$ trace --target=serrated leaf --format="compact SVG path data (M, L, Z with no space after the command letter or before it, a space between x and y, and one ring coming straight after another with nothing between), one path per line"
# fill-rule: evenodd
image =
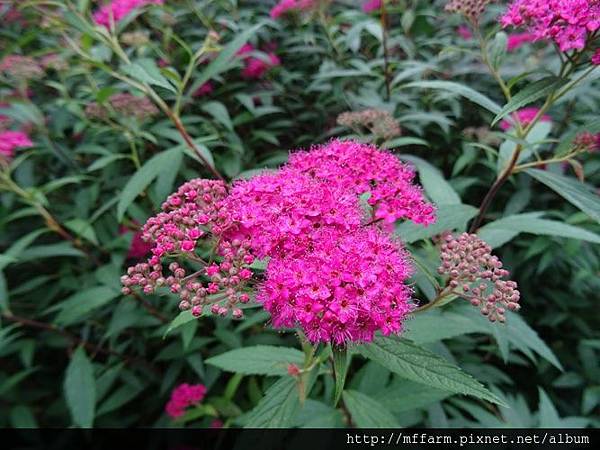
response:
M367 395L357 391L350 390L346 390L343 394L344 403L350 413L353 422L359 428L396 428L400 426L398 422L390 411L379 402Z
M452 395L451 393L404 379L393 382L391 386L382 390L380 388L377 393L372 397L379 402L392 413L396 414L412 410L426 407L433 403L438 402Z
M549 76L531 83L512 97L512 98L493 119L491 126L493 126L509 114L525 106L534 102L539 99L544 97L566 82L566 81L555 76Z
M294 377L287 376L280 379L267 390L264 396L258 404L249 414L244 428L288 428L293 424L300 408L300 399L296 381Z
M528 169L525 172L552 189L564 198L590 216L591 218L600 223L600 197L596 194L591 186L571 178L547 171L536 169Z
M503 405L501 400L471 376L439 356L406 340L393 337L378 337L371 343L358 347L358 351L364 356L375 361L406 379L451 392L469 395Z
M83 347L79 347L73 354L70 362L67 368L64 383L64 389L66 401L68 407L74 424L83 428L90 428L93 424L95 413L96 390L93 369L92 365L87 356Z
M236 349L208 359L206 362L223 370L248 375L258 374L263 375L282 375L287 374L287 369L290 364L294 364L300 366L303 364L304 356L302 352L294 348L260 345Z
M120 195L117 207L117 212L118 220L121 221L127 209L137 196L145 190L158 176L171 159L176 157L181 150L177 147L158 154L154 156L143 165L128 181Z
M420 81L412 82L402 86L402 88L410 88L414 87L418 88L440 90L451 92L464 97L471 101L496 114L500 112L502 108L495 102L479 92L478 92L471 88L458 83L447 81L440 81L435 80L431 81Z

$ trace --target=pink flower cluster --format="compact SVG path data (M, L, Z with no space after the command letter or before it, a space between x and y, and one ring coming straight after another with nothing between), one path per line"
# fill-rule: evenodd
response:
M515 121L518 121L522 126L526 126L530 124L537 115L539 113L540 109L536 107L527 107L523 108L512 114L512 119L505 119L500 122L499 126L503 131L507 131L513 127ZM548 115L544 114L539 120L541 122L551 122L552 118Z
M12 159L16 148L30 147L33 146L33 143L27 135L27 134L21 131L14 131L8 130L6 131L0 132L0 157L7 159Z
M308 10L315 6L316 0L281 0L270 10L270 15L272 19L276 19L282 16L291 12L299 12Z
M592 57L591 61L593 65L600 65L600 48L596 50Z
M362 8L363 12L368 13L381 9L382 5L382 0L367 0L362 4Z
M589 36L600 28L600 0L515 0L510 4L508 9L501 19L502 26L525 27L538 40L546 39L554 41L559 47L561 51L566 52L572 50L582 50L585 46Z
M262 57L257 57L249 54L258 50L255 47L248 43L243 46L240 49L236 54L241 57L244 62L244 68L242 71L242 77L249 79L257 79L262 78L265 73L272 68L281 64L280 60L275 53L271 52L267 53L267 61Z
M511 52L512 51L516 50L525 44L531 42L535 41L536 37L532 33L526 32L521 33L513 33L508 36L507 45L507 51Z
M193 180L185 184L163 204L163 212L148 220L144 228L143 239L154 242L153 255L147 262L132 267L122 279L125 294L138 285L148 294L164 284L181 297L180 307L199 317L205 306L210 306L211 313L225 315L231 310L236 319L243 315L237 304L249 302L249 296L243 289L253 276L250 266L256 257L268 261L263 282L258 287L256 298L272 316L275 327L300 326L312 342L370 341L377 330L387 334L400 332L404 318L411 310L411 290L405 283L412 271L407 255L401 244L387 231L391 222L404 217L426 226L436 220L434 207L426 202L420 189L413 184L415 172L391 154L358 142L334 140L328 144L292 154L288 163L278 171L235 182L229 189L221 182L206 180ZM203 269L187 276L184 268L176 262L169 265L173 276L163 277L161 257L178 255L203 265ZM195 250L199 238L210 238L221 261L205 262L196 255Z
M213 84L209 81L208 81L204 83L191 95L194 97L201 97L206 96L211 94L214 90Z
M133 234L130 246L127 254L127 258L138 259L142 258L148 254L152 250L153 245L143 240L141 231L135 231ZM119 234L123 235L129 233L131 230L124 226L119 227Z
M137 8L150 4L162 5L165 0L112 0L111 2L100 7L93 15L94 22L99 25L109 28L111 21L111 16L114 23L117 23Z
M175 419L181 417L189 406L195 405L201 402L205 397L207 390L203 384L192 385L185 383L178 386L172 391L170 399L165 408L166 413L172 418Z

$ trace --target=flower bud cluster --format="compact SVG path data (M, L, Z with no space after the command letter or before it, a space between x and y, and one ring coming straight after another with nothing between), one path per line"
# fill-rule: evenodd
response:
M33 57L18 55L9 55L4 57L0 63L0 72L3 72L16 79L23 79L28 80L42 78L44 71L38 62Z
M383 110L371 109L367 109L359 112L345 112L337 116L337 123L339 124L359 131L365 128L371 133L376 136L387 140L400 135L401 131L400 125L389 112Z
M142 31L134 31L132 32L126 32L121 35L121 41L126 45L134 47L140 47L149 43L149 36L148 32Z
M142 240L152 243L151 256L148 261L131 266L121 279L124 294L130 294L135 287L141 288L144 293L150 294L162 287L168 288L171 292L180 296L180 310L190 310L194 316L200 316L206 307L210 307L211 314L226 315L231 311L234 318L242 318L242 311L237 307L238 303L247 303L250 298L242 289L252 277L252 271L247 267L254 262L254 256L248 251L250 243L237 239L229 241L220 238L227 224L228 215L224 213L220 205L227 192L225 184L219 181L195 179L181 186L177 192L169 196L162 206L163 211L147 221L142 230ZM201 240L211 241L217 248L221 261L209 263L203 261L196 254L195 250ZM191 274L177 262L171 262L168 266L169 274L163 273L162 258L182 257L202 266L202 269Z
M446 4L445 9L446 11L454 13L460 13L468 19L473 22L477 22L479 18L483 13L488 4L494 0L451 0Z
M142 120L154 116L158 114L158 110L151 100L146 97L141 97L128 93L118 93L109 97L109 103L116 112L128 116L132 116L138 120Z
M589 132L584 132L577 135L573 141L573 146L575 150L582 151L587 151L591 152L600 150L600 133L596 134Z
M482 314L492 322L505 322L505 310L519 311L520 307L519 301L520 294L514 281L501 279L510 275L503 265L499 258L491 254L491 247L474 234L463 233L456 237L448 233L443 236L443 241L440 254L441 262L438 273L449 276L449 286L455 294L470 301L472 305L479 308Z

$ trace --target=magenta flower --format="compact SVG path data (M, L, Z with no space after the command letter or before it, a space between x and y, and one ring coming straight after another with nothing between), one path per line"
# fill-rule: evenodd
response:
M595 65L600 65L600 48L596 50L591 59L592 64Z
M132 240L127 254L127 258L140 259L146 256L152 249L153 245L143 240L141 231L137 231L133 233ZM131 230L124 226L119 226L119 234L123 235L128 233L133 230Z
M267 60L248 54L257 51L251 44L247 43L238 50L237 55L243 59L245 67L242 71L242 77L249 79L257 79L262 78L265 73L272 68L281 64L280 59L272 52L267 53Z
M467 25L460 25L457 30L458 35L463 39L466 40L471 40L473 37L471 30Z
M508 36L507 45L507 51L511 52L519 48L525 44L530 42L534 42L537 38L532 33L526 32L521 33L513 33Z
M367 0L362 4L362 8L363 12L368 13L381 9L382 5L382 0Z
M286 14L293 12L299 12L308 10L315 6L316 0L281 0L270 10L270 16L272 19L276 19Z
M507 131L513 127L514 121L518 121L522 126L527 126L536 116L539 112L540 109L536 107L528 107L520 110L512 114L512 119L506 119L501 121L499 126L502 130ZM539 120L543 122L551 122L552 118L548 115L543 115Z
M166 413L172 418L175 419L183 415L188 407L199 403L203 400L206 394L207 390L203 384L191 385L185 383L178 386L172 391L170 399L165 408Z
M120 21L134 10L143 6L151 4L162 5L165 0L114 0L100 7L93 15L94 23L107 27L110 27L111 17L115 24Z
M192 95L194 97L202 97L211 94L214 90L213 84L209 81L207 81L198 88Z
M13 158L15 149L20 148L33 146L33 143L28 136L24 132L20 131L14 131L8 130L6 131L0 132L0 156L4 157L4 158L9 160Z
M506 26L523 27L534 36L535 40L553 40L563 52L583 49L589 36L600 28L600 2L596 0L515 0L510 4L508 9L501 19L501 25Z

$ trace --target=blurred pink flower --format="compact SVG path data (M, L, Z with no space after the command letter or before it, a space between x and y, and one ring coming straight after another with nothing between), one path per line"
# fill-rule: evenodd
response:
M362 8L363 12L368 13L378 10L382 7L382 0L368 0L362 4Z
M15 149L20 148L33 146L33 143L28 136L24 132L20 131L14 131L8 130L0 133L0 156L1 156L7 159L13 159Z
M515 120L520 122L522 126L527 126L536 116L540 110L539 108L535 107L528 107L520 110L512 114L512 120L506 119L501 121L499 126L502 130L507 131L512 128ZM539 120L542 122L551 122L552 118L548 115L543 115Z
M460 25L457 30L458 35L463 39L465 40L469 40L473 38L473 36L470 28L466 25Z
M276 19L287 13L294 11L305 11L311 8L315 5L315 0L281 0L270 10L270 15L272 19Z
M211 94L214 90L214 88L211 82L207 81L198 88L192 95L194 97L200 97Z
M272 52L267 53L268 61L263 60L265 59L249 55L249 53L257 51L251 44L247 43L238 50L237 55L243 58L245 66L242 72L242 77L249 79L259 79L270 69L281 64L280 59Z
M175 388L172 392L170 399L165 408L166 413L173 419L180 417L184 414L187 407L200 403L204 399L207 389L203 384L191 385L184 383Z
M600 65L600 48L596 50L591 59L592 64L595 65Z
M93 15L94 22L99 25L102 25L108 28L110 26L111 16L114 22L117 23L129 14L135 9L150 4L162 5L165 0L113 0L110 2L100 7Z
M522 33L513 33L508 36L507 45L507 51L511 52L519 48L526 43L533 42L537 39L532 33L526 32Z
M127 258L140 259L147 255L153 247L153 244L147 242L142 239L142 231L135 231L133 235L129 250L128 249ZM121 225L119 229L119 234L123 235L133 231L122 225Z

